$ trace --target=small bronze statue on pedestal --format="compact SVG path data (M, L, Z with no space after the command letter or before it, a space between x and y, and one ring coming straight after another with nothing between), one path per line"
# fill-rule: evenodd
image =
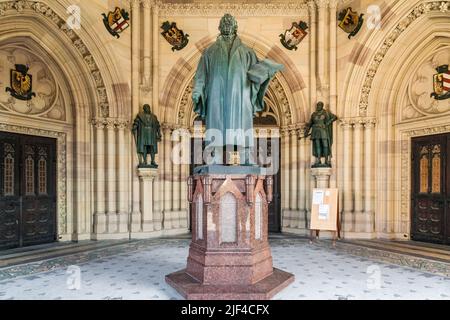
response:
M156 116L152 113L149 105L145 104L143 107L143 112L140 112L135 119L133 124L132 131L135 139L137 152L139 157L139 168L159 168L155 161L155 156L158 152L158 142L161 141L161 135L160 124ZM148 165L147 158L149 153L151 157L151 163Z
M313 156L316 157L316 161L312 166L312 168L331 167L331 163L333 139L333 122L337 120L337 116L324 109L324 105L323 102L317 102L316 111L312 114L309 123L307 123L304 134L305 138L310 135L313 142ZM325 163L320 162L323 156L325 159Z

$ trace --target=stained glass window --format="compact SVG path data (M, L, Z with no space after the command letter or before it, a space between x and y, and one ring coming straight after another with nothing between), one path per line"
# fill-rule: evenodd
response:
M14 149L11 144L5 143L4 146L4 151L5 155L4 160L4 195L7 196L13 196L14 194Z
M45 158L41 157L39 160L38 165L38 172L39 186L38 191L39 189L39 194L47 194L47 162Z
M432 193L440 193L441 191L441 147L440 145L436 145L433 147L432 154Z
M429 155L427 147L423 147L421 151L420 160L420 193L428 193L429 177Z

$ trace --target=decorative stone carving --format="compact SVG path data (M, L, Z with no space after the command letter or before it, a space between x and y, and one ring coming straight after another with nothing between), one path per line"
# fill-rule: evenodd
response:
M66 35L83 58L88 66L97 89L103 88L106 93L104 82L101 76L100 70L91 54L84 43L72 29L66 24L65 19L61 17L47 5L38 1L20 0L22 1L7 1L0 3L0 16L13 15L17 15L17 11L21 13L28 10L41 14L52 21L60 30L66 34ZM98 96L99 104L98 106L99 112L103 117L109 117L109 103L105 92L105 97L102 99ZM94 76L93 72L97 72L96 76Z
M412 76L406 89L406 93L408 104L402 111L402 119L407 120L417 118L423 116L435 115L439 114L450 113L449 102L445 100L437 100L429 95L433 90L432 86L433 80L433 76L436 72L436 67L441 65L450 64L450 47L442 48L437 52L434 52L430 57L417 67Z
M386 38L383 44L374 56L372 61L366 73L365 79L363 82L363 86L361 90L361 95L359 105L359 116L366 116L370 93L372 88L372 84L379 67L384 58L389 50L400 35L409 25L424 14L434 11L438 11L445 12L450 2L448 1L433 1L431 2L425 2L418 5L402 20L397 25L394 29Z
M95 129L103 129L107 128L112 130L113 129L125 130L124 129L130 128L130 121L128 120L117 118L95 118L91 120L91 123Z
M157 3L159 10L161 16L206 16L210 15L215 16L223 15L224 11L235 16L271 16L275 15L280 16L289 16L296 15L299 16L308 16L308 9L307 4L301 1L286 3L272 3L260 1L262 3L230 3L212 2L214 1L199 3L171 3L158 1Z
M5 82L0 82L0 105L10 112L39 116L43 116L58 120L65 120L65 104L59 87L53 75L44 61L29 50L25 48L20 48L10 45L0 49L0 79L5 79ZM28 101L24 101L13 98L6 92L5 87L9 86L10 70L15 69L14 64L24 64L30 67L28 73L33 76L33 91L37 94L34 98Z

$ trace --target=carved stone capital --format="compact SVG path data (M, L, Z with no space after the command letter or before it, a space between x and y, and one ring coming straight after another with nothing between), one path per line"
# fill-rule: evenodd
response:
M366 73L365 79L363 82L363 86L361 90L361 96L359 106L359 116L366 116L369 102L369 98L373 82L378 70L388 51L400 36L412 23L425 14L435 11L447 12L450 2L450 1L432 1L430 2L424 2L417 5L411 10L409 12L385 38L383 44L373 56Z
M315 0L316 4L319 9L320 11L320 9L324 9L328 8L329 4L329 0Z
M154 0L141 0L142 2L142 4L143 8L148 9L152 7L155 3Z

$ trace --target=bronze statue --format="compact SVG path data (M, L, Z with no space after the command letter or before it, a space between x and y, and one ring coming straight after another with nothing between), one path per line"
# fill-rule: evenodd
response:
M214 161L217 165L222 163L222 146L237 146L240 153L241 163L250 164L250 149L253 145L253 119L255 114L263 110L265 105L263 98L272 78L284 67L268 59L259 61L254 50L243 43L237 34L238 26L236 19L228 13L221 18L219 28L220 34L216 42L204 50L197 68L192 96L194 105L194 112L204 119L206 128L205 137L207 144L214 145ZM221 137L216 137L217 131L221 132Z
M313 142L313 156L317 158L312 168L323 167L331 167L332 148L333 140L333 122L337 120L336 115L324 109L324 105L323 102L317 102L316 111L311 116L311 118L305 129L305 138L310 135ZM320 162L323 156L325 159L325 163ZM311 135L309 133L311 129Z
M156 116L152 113L149 105L145 104L143 107L143 111L138 114L134 121L132 129L136 144L137 152L139 156L139 167L142 168L148 167L153 168L157 168L158 166L155 161L155 156L158 152L158 142L161 141L161 135L160 124ZM149 153L151 157L151 163L148 165L147 158Z

